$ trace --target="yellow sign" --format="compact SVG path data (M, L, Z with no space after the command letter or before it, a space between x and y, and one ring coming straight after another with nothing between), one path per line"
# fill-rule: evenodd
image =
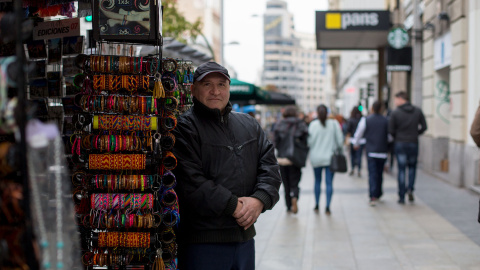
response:
M282 22L282 17L280 16L278 17L274 20L265 26L265 31L267 31L275 27L280 23Z
M328 29L341 29L341 28L342 22L341 24L342 18L341 13L327 13L325 16L325 28Z

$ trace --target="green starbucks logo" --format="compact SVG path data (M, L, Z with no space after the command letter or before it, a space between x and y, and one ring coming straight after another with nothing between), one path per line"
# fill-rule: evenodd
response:
M390 31L387 37L388 38L388 42L391 47L397 49L401 49L405 47L408 43L409 41L409 36L407 31L403 28L398 27L391 30Z

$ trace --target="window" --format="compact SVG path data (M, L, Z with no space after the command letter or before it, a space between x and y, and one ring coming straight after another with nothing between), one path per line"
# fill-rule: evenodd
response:
M266 69L264 70L271 71L278 71L279 70L278 66L268 66L264 68Z
M280 51L276 50L268 50L270 51L265 51L265 55L266 53L267 55L270 54L280 54Z

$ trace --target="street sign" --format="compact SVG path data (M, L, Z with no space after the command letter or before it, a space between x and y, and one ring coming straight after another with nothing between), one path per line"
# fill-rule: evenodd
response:
M397 49L401 49L405 47L408 43L409 41L409 37L408 33L404 28L398 27L391 30L390 31L387 37L389 45L394 48Z
M374 90L375 92L374 85L373 83L367 83L367 95L368 97L372 97L375 96Z

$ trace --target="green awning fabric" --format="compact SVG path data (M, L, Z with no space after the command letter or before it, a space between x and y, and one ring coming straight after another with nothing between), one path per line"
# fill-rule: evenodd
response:
M261 90L261 89L253 84L242 81L232 78L230 85L230 101L244 100L242 101L249 100L253 100L258 101L271 99L270 98L269 92Z
M232 78L230 84L230 102L244 105L249 104L268 104L272 105L281 104L295 104L295 100L289 96L285 94L278 93L262 90L258 87L253 84L236 79Z

